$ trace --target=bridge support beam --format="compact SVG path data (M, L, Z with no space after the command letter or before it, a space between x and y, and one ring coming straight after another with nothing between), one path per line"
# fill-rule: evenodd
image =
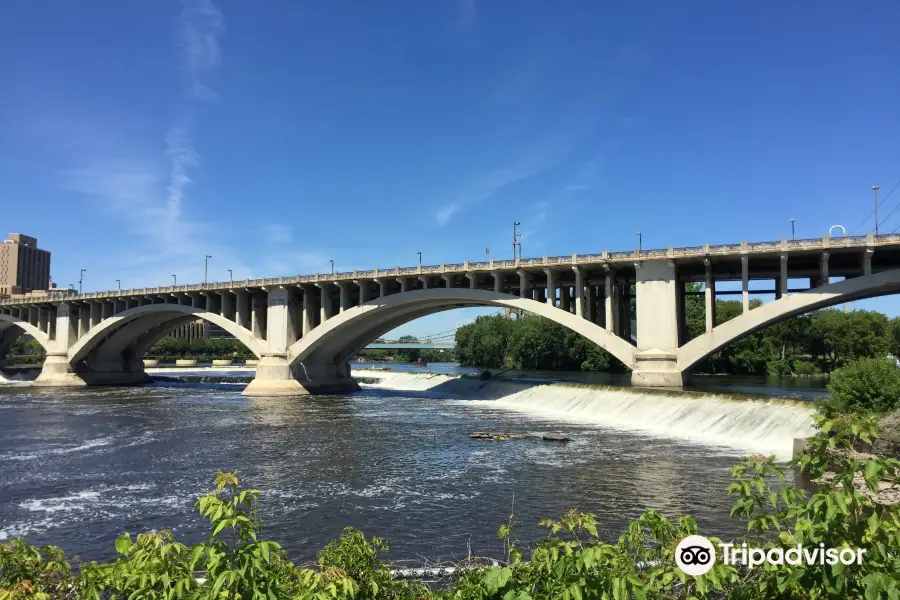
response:
M673 262L664 259L642 261L641 267L636 270L636 301L638 338L638 348L635 354L635 366L632 372L632 385L639 387L680 387L684 384L682 374L677 365L678 339L678 304L676 296L676 269Z

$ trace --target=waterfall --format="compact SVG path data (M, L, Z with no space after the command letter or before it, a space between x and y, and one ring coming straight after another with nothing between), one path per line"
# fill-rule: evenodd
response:
M757 454L774 454L784 460L791 458L794 438L813 436L813 407L805 402L781 399L730 396L695 392L662 391L537 382L493 380L489 381L426 373L379 372L365 370L353 374L379 381L363 387L412 391L426 391L492 409L513 411L540 418L619 429L719 446L726 446Z

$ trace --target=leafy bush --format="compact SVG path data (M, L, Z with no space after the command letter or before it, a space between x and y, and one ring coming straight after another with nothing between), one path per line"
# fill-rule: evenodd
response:
M817 416L818 431L792 465L820 483L814 494L784 484L785 470L771 457L751 457L732 468L733 481L727 492L736 497L732 514L746 521L751 544L766 551L804 546L866 548L865 560L859 565L817 565L765 564L749 570L719 562L703 576L690 577L675 566L674 555L678 541L697 532L697 522L686 516L673 521L652 510L633 520L615 544L601 541L594 516L574 509L557 520L542 521L549 532L525 560L514 539L510 524L502 525L497 533L505 548L505 559L489 567L475 562L462 563L459 578L440 590L397 579L377 556L388 549L386 541L349 528L321 551L317 569L295 567L277 543L258 539L261 526L256 509L259 491L240 488L236 473L218 473L214 492L199 499L194 507L211 523L209 540L190 548L176 542L168 531L122 536L115 541L119 558L107 564L87 563L74 576L60 549L51 547L34 548L19 539L0 546L0 600L67 598L99 600L185 599L420 600L633 599L720 598L735 600L864 598L868 600L900 598L900 505L879 503L881 484L900 485L900 460L858 457L852 450L877 438L875 418L844 417L830 420Z
M819 401L820 412L828 416L853 413L869 413L884 414L900 408L900 370L891 360L876 358L867 358L854 361L834 372L828 387L831 395Z

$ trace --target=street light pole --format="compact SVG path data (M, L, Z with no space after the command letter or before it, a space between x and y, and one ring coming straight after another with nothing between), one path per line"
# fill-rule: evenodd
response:
M639 241L638 253L640 254L642 251L642 232L638 231L637 234Z
M117 287L118 291L121 291L121 280L119 279L116 280L117 284Z
M792 241L796 240L795 239L795 220L796 219L793 218L789 219L790 223L791 223L792 237Z
M418 267L420 271L422 267L422 253L420 250L418 253L417 251L418 257Z
M879 185L873 185L874 202L875 224L875 235L877 236L879 233L878 202L878 195Z
M518 250L518 256L520 263L521 261L522 255L521 246L521 242L517 242Z
M208 279L208 260L213 257L210 255L206 255L205 258L205 267L204 280L204 284L206 284Z
M79 286L79 294L83 293L82 292L83 276L85 272L86 274L86 269L80 269Z
M177 286L177 278L176 274L172 274L173 280L173 287Z
M232 269L228 269L229 275L229 283L231 284L233 281Z
M515 261L516 255L516 251L518 238L521 237L521 234L517 233L517 226L521 225L521 223L517 221L514 221L514 230L512 242L513 252L513 258Z
M332 277L333 277L335 273L334 264L334 260L332 259L330 259L331 269L331 273Z

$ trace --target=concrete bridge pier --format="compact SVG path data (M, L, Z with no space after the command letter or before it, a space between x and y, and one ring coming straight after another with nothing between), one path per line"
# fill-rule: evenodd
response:
M303 334L304 311L298 305L297 299L288 287L268 288L268 304L266 312L267 334L265 342L267 349L261 356L257 365L255 377L245 389L242 395L249 396L295 396L313 394L335 394L358 390L360 386L350 377L349 364L333 365L304 364L293 360L289 349ZM327 289L323 284L321 288L323 320L334 315L325 316L326 306L325 293Z
M677 275L674 259L656 259L635 262L636 284L637 339L638 343L632 375L632 384L637 387L665 387L680 388L683 384L682 372L677 365L680 320L678 316Z

